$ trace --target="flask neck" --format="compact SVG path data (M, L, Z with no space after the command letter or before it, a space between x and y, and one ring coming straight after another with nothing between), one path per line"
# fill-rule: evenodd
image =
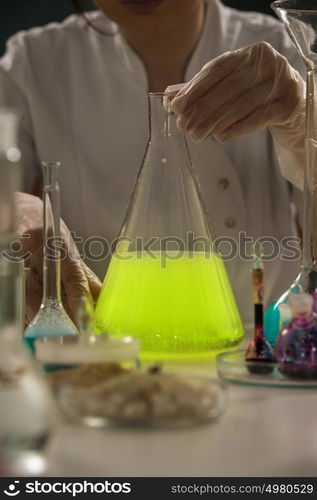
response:
M167 100L168 93L149 93L149 117L150 135L150 139L161 138L180 139L184 137L184 135L177 127L175 114L171 110Z
M298 329L303 329L305 330L310 329L316 326L316 321L312 314L303 315L303 316L297 316L293 319L291 323L291 327Z
M259 341L264 339L263 318L263 304L261 303L256 303L254 306L254 311L255 315L254 322L254 337L256 341Z
M52 303L52 301L61 302L60 275L60 247L61 243L60 232L60 204L59 181L59 173L60 163L56 162L52 163L42 162L42 168L44 184L43 191L43 226L44 230L43 241L43 294L42 305L48 302Z
M304 190L304 212L303 235L303 245L302 268L309 270L317 270L317 178L317 70L307 70L307 76L306 113L306 144L305 167Z

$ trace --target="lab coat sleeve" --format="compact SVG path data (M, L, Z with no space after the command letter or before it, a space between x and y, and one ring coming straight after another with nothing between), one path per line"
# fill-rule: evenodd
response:
M32 120L28 103L28 63L27 52L23 37L23 33L19 33L10 39L7 44L7 49L5 54L0 60L0 107L13 108L17 113L19 117L18 145L22 154L22 165L23 169L22 180L22 190L26 192L32 193L34 185L40 174L39 164L33 137Z

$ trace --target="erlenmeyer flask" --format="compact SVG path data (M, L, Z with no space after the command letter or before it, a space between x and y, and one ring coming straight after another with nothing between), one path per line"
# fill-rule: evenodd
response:
M60 252L57 247L60 237L60 216L59 175L60 162L42 162L42 168L44 181L43 196L43 224L44 228L43 245L43 296L41 305L37 314L24 332L24 341L34 352L34 343L37 338L62 336L69 335L77 335L78 331L64 309L61 298L60 267Z
M191 163L184 135L177 128L174 114L164 107L166 94L150 93L149 97L150 117L150 138L123 226L103 286L96 308L96 330L100 333L131 334L141 341L141 358L154 360L165 359L208 358L218 350L237 344L244 334L240 318L222 259L213 249L213 239L194 172Z
M317 5L310 0L277 0L270 5L285 26L295 46L303 60L307 69L306 114L306 151L304 185L304 206L303 243L301 267L299 275L289 289L276 302L271 304L266 312L264 326L266 336L270 342L274 344L280 329L289 322L291 314L290 308L286 305L289 295L295 293L307 293L312 294L314 301L314 311L317 311L317 157L316 153L317 143Z

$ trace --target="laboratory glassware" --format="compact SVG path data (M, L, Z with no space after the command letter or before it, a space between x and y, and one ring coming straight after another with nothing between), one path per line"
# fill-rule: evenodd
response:
M15 220L14 191L19 188L20 171L17 165L20 158L20 152L17 146L18 122L16 114L10 110L0 110L0 240L1 244L0 269L0 405L1 409L0 428L0 443L1 455L5 474L18 476L43 474L46 466L45 452L53 427L53 410L49 392L44 383L34 369L27 352L21 341L21 307L22 297L21 262L15 262L8 249L16 236Z
M290 311L287 302L289 297L295 293L309 293L316 298L317 292L317 169L317 157L316 153L317 139L317 5L310 0L277 0L270 5L285 26L306 67L306 80L307 84L306 97L306 133L305 148L306 152L304 182L304 211L303 234L303 244L301 266L300 272L293 284L276 302L271 304L265 314L265 334L269 341L274 344L279 330L290 320ZM313 308L316 309L317 303Z
M263 320L263 303L264 281L264 269L262 259L259 257L255 256L252 262L252 284L253 292L254 314L254 338L249 344L245 354L245 358L248 370L252 373L269 373L274 370L271 365L275 360L271 347L264 335ZM255 361L263 363L254 364Z
M130 334L141 341L141 358L150 360L208 358L216 352L237 344L243 337L243 327L223 262L213 245L214 237L207 220L207 216L194 170L190 158L184 134L177 129L175 117L168 104L166 93L149 93L150 137L132 197L102 289L96 308L96 331L100 333Z
M80 341L88 344L95 341L95 333L94 335L95 327L95 317L94 304L92 298L89 296L85 296L81 298L77 312L76 319L80 335Z
M17 265L0 256L0 300L1 304L0 327L0 402L1 408L0 431L0 444L6 468L12 475L38 475L46 471L46 449L54 428L54 410L50 395L44 382L33 366L26 349L21 341L20 324L20 298L18 291L22 289L17 286Z
M14 198L14 192L20 188L20 181L21 173L19 165L21 154L17 146L18 132L18 116L14 110L7 108L0 108L0 251L3 251L15 238Z
M34 350L34 341L39 338L45 338L77 335L78 331L64 309L61 298L61 258L59 246L61 244L60 229L60 209L59 176L60 162L41 162L42 167L44 184L43 193L43 226L44 230L43 245L43 296L41 305L38 312L27 328L24 333L24 340L33 352Z
M20 162L21 154L17 145L18 135L19 118L15 110L10 108L0 108L0 252L3 257L1 260L0 281L0 324L7 314L6 305L6 300L4 294L8 293L17 297L15 304L17 308L17 313L15 317L17 322L16 327L22 333L22 289L24 268L22 261L15 257L10 247L18 237L16 233L15 220L15 207L14 192L20 190L21 178L21 173Z
M274 351L280 372L289 377L302 378L317 378L317 322L313 314L313 299L312 295L299 293L291 295L289 299L292 311L293 319L278 335Z

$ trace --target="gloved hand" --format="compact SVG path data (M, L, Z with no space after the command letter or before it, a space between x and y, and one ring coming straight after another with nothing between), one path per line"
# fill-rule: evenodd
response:
M30 268L26 288L26 324L30 322L38 310L42 299L42 279L43 257L42 247L43 237L43 204L40 198L28 194L20 193L16 193L15 197L16 207L16 224L17 232L21 237L21 249L19 253L24 256L29 255L26 261L26 266ZM63 245L63 257L61 260L61 284L63 305L72 319L76 322L77 312L82 303L83 297L90 295L93 301L97 300L101 287L101 283L97 277L86 265L81 259L77 248L64 222L61 220L61 236L64 240Z
M298 72L290 66L285 58L265 42L259 42L234 51L225 53L209 62L177 93L173 91L169 97L171 108L178 116L177 121L178 127L190 133L194 140L201 141L213 137L221 142L241 137L268 126L276 144L283 175L298 187L302 187L305 132L305 84ZM292 156L292 164L285 165L285 155Z

